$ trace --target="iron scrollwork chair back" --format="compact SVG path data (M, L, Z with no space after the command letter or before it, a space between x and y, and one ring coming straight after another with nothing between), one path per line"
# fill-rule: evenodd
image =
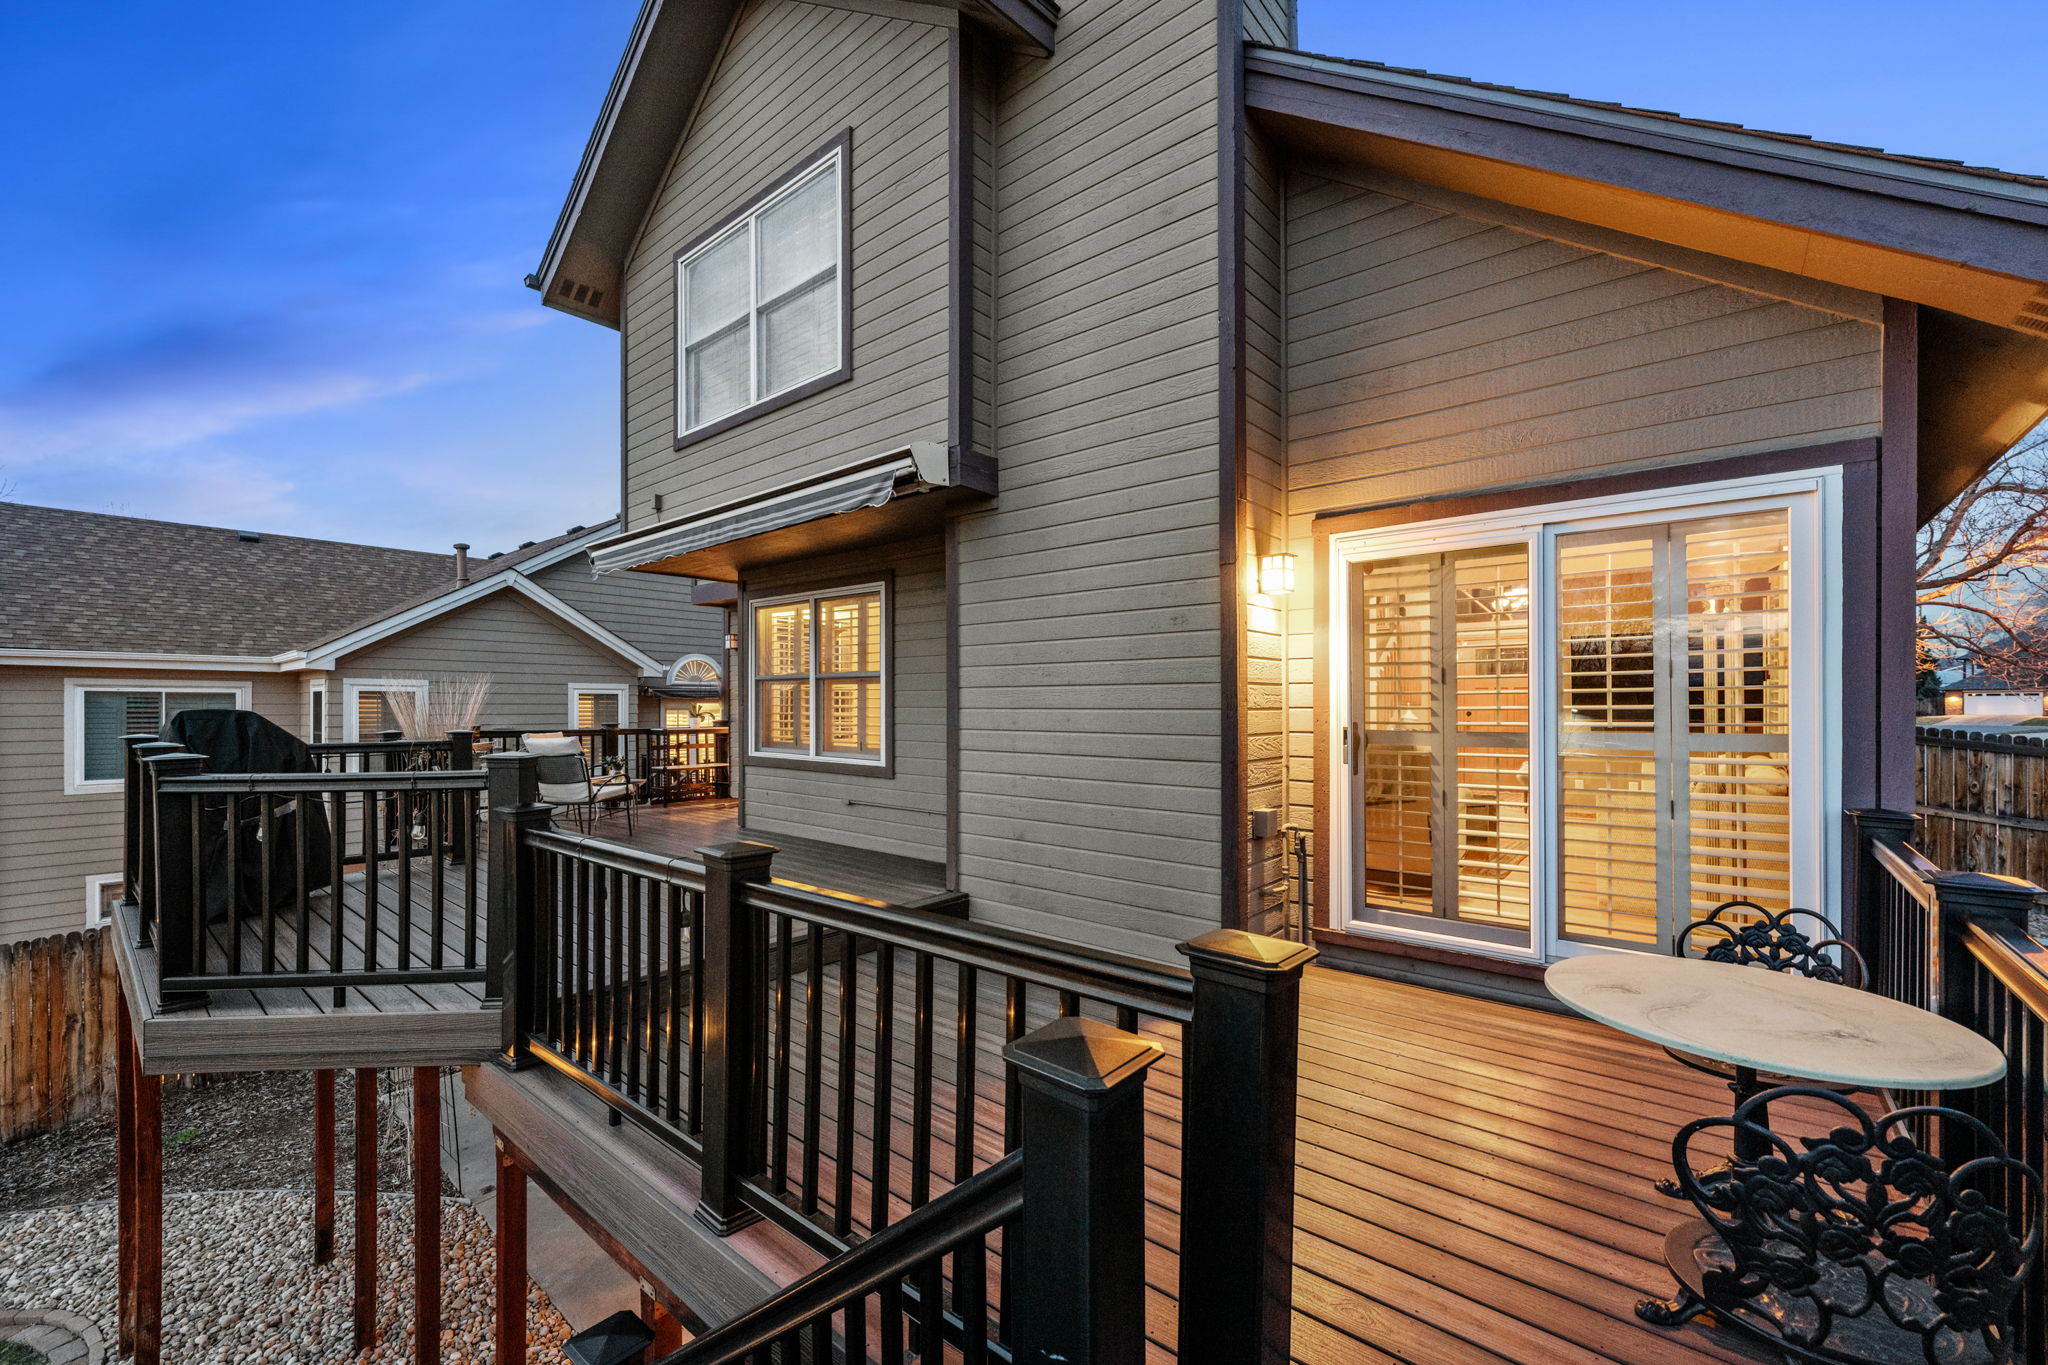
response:
M1817 912L1796 908L1772 911L1752 901L1739 899L1725 902L1686 926L1675 938L1671 952L1677 957L1698 956L1701 960L1790 972L1820 981L1863 989L1869 977L1862 955L1842 938L1834 923ZM1726 1079L1736 1074L1730 1065L1667 1046L1666 1054L1690 1067ZM1854 1087L1839 1087L1853 1093Z
M1733 1115L1699 1119L1682 1128L1673 1143L1680 1188L1725 1249L1719 1264L1702 1268L1702 1290L1709 1309L1739 1308L1769 1294L1791 1308L1781 1314L1782 1340L1822 1360L1864 1358L1832 1354L1826 1344L1843 1321L1864 1319L1916 1343L1929 1365L1973 1359L1997 1365L2014 1359L2021 1294L2041 1250L2042 1179L2036 1170L2008 1154L1991 1130L1968 1113L1934 1106L1914 1106L1875 1117L1836 1091L1813 1086L1785 1086L1760 1093L1736 1107ZM1768 1105L1793 1099L1836 1106L1843 1120L1823 1137L1790 1139L1768 1128ZM1701 1135L1740 1129L1759 1140L1760 1157L1709 1172L1695 1166L1691 1149ZM1915 1134L1936 1131L1950 1159L1928 1151Z

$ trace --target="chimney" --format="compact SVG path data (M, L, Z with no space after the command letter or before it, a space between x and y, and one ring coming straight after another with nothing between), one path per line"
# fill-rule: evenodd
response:
M468 552L471 547L466 543L457 542L453 545L456 583L458 587L467 585L470 580Z

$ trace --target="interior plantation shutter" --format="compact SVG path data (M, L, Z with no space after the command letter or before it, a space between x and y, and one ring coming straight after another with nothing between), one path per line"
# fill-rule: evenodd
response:
M602 692L583 692L578 694L576 728L583 729L592 729L620 723L619 698L616 693Z

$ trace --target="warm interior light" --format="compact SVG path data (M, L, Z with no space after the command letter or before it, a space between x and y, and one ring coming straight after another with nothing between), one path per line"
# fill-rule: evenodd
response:
M1286 595L1292 592L1295 586L1295 566L1296 556L1292 554L1273 554L1259 557L1257 579L1258 590L1263 596L1274 597Z

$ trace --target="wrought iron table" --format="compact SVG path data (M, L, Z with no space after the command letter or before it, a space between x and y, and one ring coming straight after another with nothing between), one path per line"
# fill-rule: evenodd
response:
M1760 1071L1876 1090L1921 1092L1973 1088L2003 1076L2007 1059L1991 1041L1951 1020L1879 995L1790 973L1688 958L1619 953L1569 958L1547 969L1544 983L1559 1000L1581 1014L1628 1034L1734 1066L1739 1121L1732 1123L1735 1157L1726 1171L1754 1170L1756 1162L1785 1157L1766 1125L1768 1099L1788 1091L1757 1092ZM1674 1228L1665 1243L1665 1260L1680 1285L1680 1295L1667 1303L1648 1301L1637 1310L1648 1321L1675 1326L1703 1307L1755 1331L1759 1316L1789 1325L1765 1305L1762 1285L1744 1303L1718 1303L1702 1272L1723 1254L1718 1233L1695 1218ZM1803 1360L1888 1359L1876 1353L1851 1357L1800 1351ZM1702 1178L1680 1170L1680 1182L1697 1192ZM1862 1115L1848 1100L1833 1097L1852 1114Z

